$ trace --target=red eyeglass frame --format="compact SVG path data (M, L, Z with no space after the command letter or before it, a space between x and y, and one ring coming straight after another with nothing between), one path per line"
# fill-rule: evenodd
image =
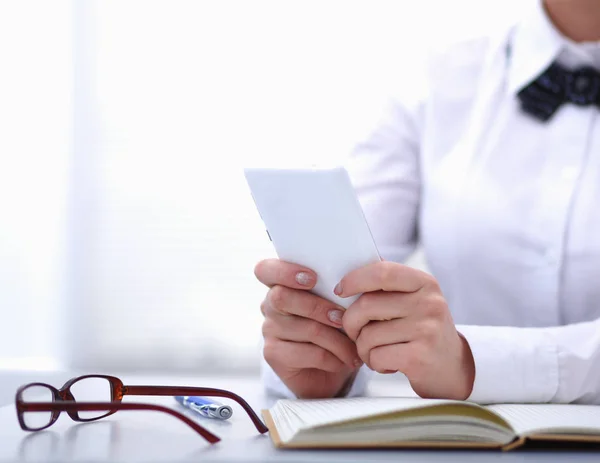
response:
M183 414L171 408L156 404L130 403L122 403L124 395L173 396L207 396L228 398L238 403L248 415L259 433L264 434L268 429L251 407L243 398L232 392L223 389L179 386L124 385L119 378L107 375L89 374L70 379L59 389L45 383L37 382L24 385L17 390L15 400L18 421L23 430L33 432L44 430L54 424L62 412L66 412L72 420L79 422L87 422L99 420L115 413L119 410L144 410L164 412L181 420L211 443L220 442L220 438ZM91 378L107 380L110 384L111 396L111 402L77 402L70 388L77 382ZM53 392L53 402L28 402L22 399L26 389L35 386L44 387ZM37 428L28 427L23 416L27 412L53 412L48 425ZM103 415L91 418L81 418L78 413L82 411L108 411Z

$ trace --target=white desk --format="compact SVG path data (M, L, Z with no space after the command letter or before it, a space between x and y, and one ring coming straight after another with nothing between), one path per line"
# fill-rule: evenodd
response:
M210 445L192 430L178 420L162 413L145 411L119 412L104 420L86 424L76 424L64 413L48 431L33 433L22 432L17 421L13 402L0 408L0 462L12 462L39 461L43 462L68 461L154 462L171 461L207 462L211 461L228 462L249 461L254 462L299 461L323 462L406 461L429 462L439 461L464 463L493 461L512 462L532 461L559 462L583 461L600 462L600 451L521 451L502 453L495 451L406 451L387 450L381 451L355 450L347 451L276 450L267 435L259 435L241 408L234 404L234 415L227 423L199 418L205 426L223 439L218 444ZM147 378L120 375L125 384L151 384L194 385L229 389L245 398L257 412L271 405L273 400L263 394L258 379L234 378ZM29 376L21 374L19 378L27 382L41 380L50 382L58 388L71 374L33 374ZM371 384L369 395L391 395L398 386L388 380ZM138 397L125 399L132 402L156 402L178 407L171 398ZM0 373L0 399L6 399L8 382Z

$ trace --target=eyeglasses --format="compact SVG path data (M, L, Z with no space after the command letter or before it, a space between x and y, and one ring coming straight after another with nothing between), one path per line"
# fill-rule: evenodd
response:
M221 439L183 414L171 408L156 404L123 403L122 398L127 395L172 396L207 396L228 398L237 402L246 412L260 434L268 432L268 429L246 401L234 393L226 390L210 388L167 386L126 385L116 377L104 375L84 375L69 380L59 389L44 383L31 383L20 387L16 394L16 407L19 424L23 430L35 432L48 428L56 422L61 412L66 412L72 420L79 422L90 422L109 416L120 410L144 410L164 412L177 418L184 422L211 443L217 443Z

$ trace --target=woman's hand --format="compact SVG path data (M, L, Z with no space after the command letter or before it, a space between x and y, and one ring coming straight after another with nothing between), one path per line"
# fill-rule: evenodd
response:
M262 329L264 338L264 358L287 387L300 398L323 398L336 396L352 381L355 373L362 364L358 355L355 344L346 335L341 332L343 309L335 304L308 292L316 285L317 277L311 270L275 259L260 261L255 270L255 275L261 282L270 288L264 301L261 305L261 310L265 318Z
M472 390L475 372L474 360L467 342L457 331L445 300L435 279L427 273L400 264L389 262L378 262L351 272L343 278L335 291L342 298L364 293L344 314L343 326L350 339L355 341L360 358L373 370L382 373L402 372L407 376L414 391L421 397L432 398L467 399Z

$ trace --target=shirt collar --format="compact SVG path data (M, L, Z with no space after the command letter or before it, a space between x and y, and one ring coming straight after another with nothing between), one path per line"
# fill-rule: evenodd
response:
M541 0L537 0L534 6L516 26L509 41L507 51L509 58L509 64L507 85L510 92L515 94L541 74L557 57L567 41L557 30L549 18L544 8Z

